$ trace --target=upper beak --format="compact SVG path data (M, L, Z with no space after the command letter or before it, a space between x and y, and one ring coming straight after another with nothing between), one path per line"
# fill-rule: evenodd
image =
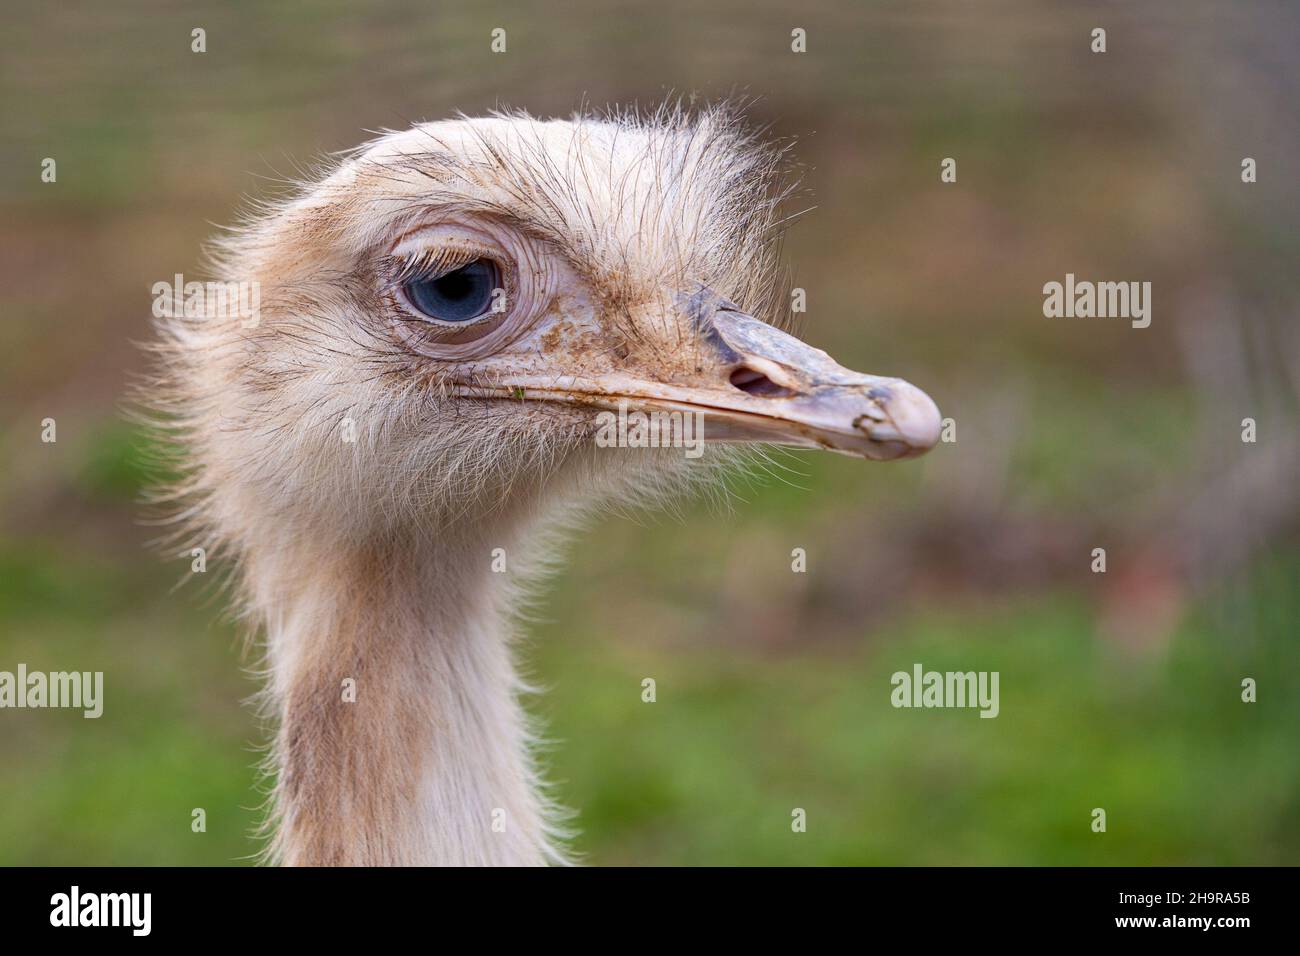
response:
M672 371L613 368L586 376L511 376L507 386L515 386L531 399L574 402L616 409L620 402L650 410L704 414L703 437L705 441L762 442L826 449L876 460L892 460L917 456L934 447L942 424L937 406L923 391L900 379L859 373L840 366L825 353L741 311L737 306L702 286L692 294L679 296L678 304L693 324L695 339L674 362L665 363Z
M714 408L705 433L708 439L769 441L805 447L818 447L878 460L914 457L927 451L938 441L941 425L940 411L927 394L902 379L859 373L840 366L827 354L747 314L702 286L683 303L709 348L700 351L715 357L711 367L699 369L705 380L695 386L689 403Z

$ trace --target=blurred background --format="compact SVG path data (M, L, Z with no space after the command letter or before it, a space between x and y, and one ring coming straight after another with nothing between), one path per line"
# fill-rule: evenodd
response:
M220 599L180 582L190 560L151 552L139 505L149 448L119 412L148 330L152 283L199 272L200 245L240 204L375 129L507 105L562 116L585 104L653 104L672 94L755 96L753 119L798 140L803 215L785 240L795 285L808 289L806 337L848 366L901 375L925 388L957 423L957 439L920 461L882 467L830 455L785 454L782 471L740 483L736 506L605 521L576 543L527 643L528 670L550 691L529 706L549 724L557 796L578 812L576 849L592 864L1272 864L1300 862L1300 594L1299 251L1300 9L1290 3L844 2L385 3L81 2L10 6L0 59L0 669L104 670L105 715L49 710L0 712L0 864L240 864L256 851L258 722L242 701L255 690ZM892 709L889 676L918 662L933 670L999 670L1002 715ZM1152 282L1153 323L1044 318L1042 286L1070 272L1082 279ZM1108 833L1090 832L1092 807L1107 809ZM507 53L488 51L492 28L507 29ZM809 573L790 573L794 547L807 549ZM657 678L658 703L640 702L644 676ZM191 808L207 809L207 833L190 832ZM944 157L957 159L957 183L939 182ZM45 417L58 420L57 444L39 441ZM1107 29L1107 53L1089 52L1095 26ZM1244 677L1258 680L1258 703L1240 701ZM790 832L793 807L808 811L807 833ZM1242 158L1257 160L1258 183L1241 182ZM57 183L41 182L42 158L57 159ZM1094 547L1107 549L1107 573L1090 572ZM807 53L790 52L793 28L807 30ZM193 28L206 29L207 53L190 52ZM1258 442L1240 441L1245 417L1258 422Z

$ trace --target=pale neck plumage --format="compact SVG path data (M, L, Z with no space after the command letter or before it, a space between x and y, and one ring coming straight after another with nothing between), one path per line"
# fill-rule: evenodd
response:
M275 757L279 824L273 852L287 864L420 865L540 864L558 856L548 847L544 809L529 760L527 720L516 698L519 688L511 658L501 580L491 569L491 548L485 540L443 540L361 547L295 547L296 554L252 554L246 576L256 606L266 612L271 707L281 723Z

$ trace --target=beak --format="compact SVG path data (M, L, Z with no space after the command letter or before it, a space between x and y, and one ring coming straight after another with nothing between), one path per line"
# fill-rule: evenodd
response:
M855 372L837 364L829 355L749 315L703 286L681 302L713 361L699 370L706 380L697 385L690 403L710 410L708 440L766 441L803 447L816 447L877 460L911 458L927 452L938 440L941 424L940 411L927 394L904 380Z
M919 456L938 441L942 421L936 404L921 390L901 379L859 373L840 366L825 353L751 316L702 285L693 294L678 296L678 306L685 312L696 333L666 369L612 368L585 377L526 377L492 390L538 400L577 403L609 409L635 407L643 410L702 414L704 441L769 443L830 450L874 460L893 460Z

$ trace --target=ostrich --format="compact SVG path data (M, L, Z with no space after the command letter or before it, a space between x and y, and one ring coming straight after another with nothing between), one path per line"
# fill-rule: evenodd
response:
M734 108L714 107L541 121L519 112L435 122L384 134L348 154L286 200L260 206L213 247L212 266L220 280L259 283L260 311L256 323L218 308L161 318L148 400L179 451L185 477L172 489L183 538L227 566L250 630L262 635L263 707L278 729L269 751L268 860L297 865L541 864L566 861L564 830L537 771L512 650L512 614L555 550L557 529L603 505L655 504L709 481L742 446L782 444L887 460L919 455L937 441L939 413L927 395L903 380L859 374L748 313L774 304L783 151L760 142ZM702 415L709 454L694 462L678 448L607 448L593 442L599 416L621 407Z

